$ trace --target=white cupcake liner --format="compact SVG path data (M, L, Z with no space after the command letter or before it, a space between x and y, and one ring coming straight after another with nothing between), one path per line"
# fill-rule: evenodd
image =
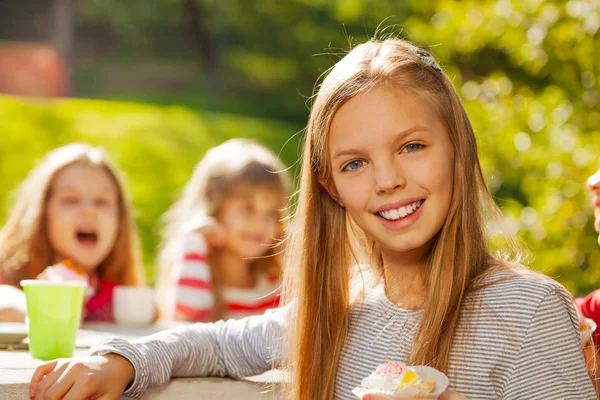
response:
M436 399L446 390L449 384L449 380L446 375L434 368L426 366L411 366L420 377L424 380L433 379L435 382L435 388L433 392L429 393L422 389L412 388L408 388L394 391L377 389L371 388L367 388L360 386L353 389L352 393L362 399L363 396L367 394L380 394L394 397L400 399L413 397L427 399L429 398Z
M591 319L587 318L585 319L586 323L587 329L583 330L580 331L580 335L581 345L583 346L587 344L592 337L593 334L597 327L595 322Z

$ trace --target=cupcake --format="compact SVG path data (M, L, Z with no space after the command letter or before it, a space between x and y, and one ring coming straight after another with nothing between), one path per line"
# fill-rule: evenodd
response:
M50 266L45 269L43 274L45 279L55 281L84 281L87 283L88 279L84 269L76 264L71 260L65 260L60 263Z
M442 373L433 368L425 366L406 366L404 363L387 360L386 362L378 366L374 372L362 380L361 386L354 389L352 392L360 398L366 394L371 393L383 394L400 398L410 397L437 398L447 387L449 382L447 377Z
M59 282L72 281L78 281L85 282L87 285L85 292L85 297L90 297L94 294L94 290L90 284L89 276L84 269L71 260L67 259L57 264L47 267L37 279L42 279Z

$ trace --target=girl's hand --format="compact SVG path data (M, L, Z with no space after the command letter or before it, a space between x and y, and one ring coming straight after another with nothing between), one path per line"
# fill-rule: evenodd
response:
M207 244L211 249L220 248L225 244L226 240L226 233L224 229L219 222L212 218L211 217L211 222L198 227L196 231L204 236Z
M220 248L225 244L226 238L226 232L216 218L208 216L201 216L190 219L183 226L183 232L192 232L194 231L202 235L205 239L207 244L211 249Z
M44 363L37 367L32 376L30 384L30 397L40 400L57 400L61 399L76 400L94 399L103 400L118 400L127 386L135 378L135 371L133 365L126 359L116 354L108 354L104 356L96 356L77 359L60 359Z
M438 400L468 400L467 398L452 390L445 390L438 398ZM362 400L396 400L397 398L390 396L374 394L368 394L364 396L363 395ZM415 397L413 398L407 398L403 400L412 400L423 399L419 397Z

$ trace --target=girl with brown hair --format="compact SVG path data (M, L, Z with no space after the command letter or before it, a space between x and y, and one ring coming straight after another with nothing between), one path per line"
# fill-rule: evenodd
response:
M190 321L212 321L263 313L266 309L278 307L281 282L281 252L275 245L284 235L284 210L289 191L289 180L283 164L271 151L255 142L243 139L232 139L210 149L196 167L180 198L165 215L162 248L158 259L161 270L158 284L161 318Z

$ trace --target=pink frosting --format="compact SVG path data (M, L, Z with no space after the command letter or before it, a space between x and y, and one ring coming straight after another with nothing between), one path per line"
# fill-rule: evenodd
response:
M390 360L386 360L386 362L378 366L374 374L381 375L398 375L403 373L406 369L406 364L399 362L395 362Z
M57 264L49 267L44 271L48 280L59 281L88 281L85 275L80 274L75 270L67 267L61 264Z

